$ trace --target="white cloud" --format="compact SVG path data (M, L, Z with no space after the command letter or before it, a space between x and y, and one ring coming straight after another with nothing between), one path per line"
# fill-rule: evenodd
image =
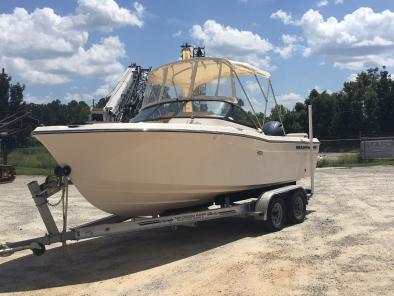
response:
M230 58L251 63L252 64L266 68L273 68L270 64L270 59L268 53L273 50L273 45L268 40L263 38L257 34L250 31L244 31L228 26L224 26L218 23L214 20L208 20L202 25L194 25L190 31L191 36L199 42L203 43L210 55Z
M320 0L322 1L318 1L316 5L318 6L316 7L323 7L328 5L330 3L326 0Z
M118 73L123 70L123 66L116 60L119 58L125 56L125 52L124 45L117 36L111 36L101 40L101 42L93 44L89 49L79 48L77 52L73 56L65 58L66 57L60 57L52 60L50 64L45 65L50 71L58 71L90 77L100 77L104 79L108 76L114 73Z
M243 84L245 84L245 88L248 94L255 96L257 94L261 96L261 91L259 86L255 80L248 80Z
M304 48L302 55L305 57L307 57L311 55L311 48Z
M98 87L95 91L91 92L67 92L63 98L65 102L69 102L73 100L78 101L84 101L89 104L93 103L94 99L96 103L98 100L109 95L112 89L112 84L103 84Z
M324 18L318 11L311 9L306 12L300 20L293 20L290 15L290 22L287 18L281 17L282 23L300 26L303 31L303 36L307 43L307 47L303 51L303 56L317 55L322 56L325 60L330 61L337 67L345 69L360 69L375 66L394 66L394 32L394 12L387 10L375 13L371 8L365 7L361 7L353 12L344 16L343 20L338 20L334 17ZM281 15L289 15L282 11Z
M175 38L180 37L182 34L182 30L179 30L171 35L173 36L171 37Z
M90 94L86 93L66 93L63 99L63 102L68 103L74 100L75 101L79 102L80 101L84 101L89 105L93 102L91 101L95 98Z
M4 66L9 69L9 73L14 73L25 81L35 84L60 84L70 82L74 76L94 77L106 79L116 73L120 73L124 67L118 60L121 57L125 56L124 46L117 36L111 36L104 39L99 43L96 43L86 50L82 47L78 48L72 56L65 56L53 57L49 59L42 58L38 59L32 59L28 57L1 57L1 61Z
M288 45L283 47L279 47L275 48L275 52L279 54L283 59L287 59L291 57L296 48L294 44L290 44Z
M329 94L332 94L333 92L332 90L328 89L322 89L320 86L316 85L311 89L309 89L308 88L308 92L309 94L312 90L313 89L314 89L318 92L320 93L325 92Z
M142 27L143 23L142 17L144 12L144 8L141 3L135 2L134 6L135 11L131 11L125 8L121 8L114 0L78 0L78 6L76 10L76 15L71 17L76 26L89 30L95 30L110 31L115 27L125 26L129 25Z
M352 82L356 81L357 75L356 73L354 73L350 74L347 78L346 81Z
M56 14L53 9L47 7L36 9L30 13L23 8L15 8L13 12L8 14L0 14L0 61L14 77L20 78L25 82L36 84L60 84L69 82L79 76L95 77L106 79L120 72L124 67L120 64L119 59L125 56L124 46L117 36L110 36L86 48L90 32L97 31L110 31L116 27L127 26L142 26L143 22L142 18L144 10L143 5L134 2L134 11L119 7L115 0L79 0L75 13L64 16Z
M101 98L105 97L109 95L112 89L111 85L109 84L102 84L104 85L100 85L93 93L93 96L96 98Z
M304 97L299 94L293 92L289 92L278 96L277 99L278 104L284 105L286 107L292 109L294 106L297 102L302 102L304 101Z
M292 44L302 40L302 38L296 35L283 34L282 33L281 38L283 42L283 43L288 44Z
M280 9L274 13L272 13L270 17L273 19L278 19L282 21L285 25L291 25L289 24L296 25L297 23L297 21L292 18L291 13L288 13Z
M343 4L344 2L344 0L335 0L335 4Z
M48 96L39 96L41 97L31 95L30 93L26 93L26 95L24 95L24 101L28 103L42 104L47 103L48 103L54 100L52 97Z
M33 59L39 59L62 55L69 56L83 44L87 41L88 36L88 32L77 30L69 17L62 17L58 15L50 8L36 9L30 14L23 8L15 8L12 14L0 14L0 51L2 56L27 56Z
M302 37L295 35L284 34L281 36L282 42L283 40L284 46L282 47L276 47L274 51L280 55L283 59L287 59L291 57L297 50L302 50L303 48L304 47L297 43L301 42L303 40Z

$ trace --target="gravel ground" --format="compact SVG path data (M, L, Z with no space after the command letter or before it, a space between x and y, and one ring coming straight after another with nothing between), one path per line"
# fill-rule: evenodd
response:
M318 169L316 176L316 194L310 202L306 221L299 225L289 226L277 233L265 233L256 222L237 219L220 220L201 223L198 228L181 228L176 231L165 229L104 238L99 238L68 245L65 250L57 245L48 248L47 253L40 257L31 256L28 250L0 260L0 293L32 295L394 295L394 166L345 169L333 168ZM32 177L18 177L13 184L0 185L0 242L17 240L42 235L44 229L25 185ZM77 225L106 215L89 205L72 186L70 198L70 224ZM55 210L56 215L60 218L60 210Z

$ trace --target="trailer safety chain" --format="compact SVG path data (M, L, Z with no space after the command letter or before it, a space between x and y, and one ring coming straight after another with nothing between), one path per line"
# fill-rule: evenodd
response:
M47 202L49 206L54 207L58 206L63 200L64 198L65 191L66 190L62 189L62 194L60 198L57 202L53 203L53 204L48 201Z

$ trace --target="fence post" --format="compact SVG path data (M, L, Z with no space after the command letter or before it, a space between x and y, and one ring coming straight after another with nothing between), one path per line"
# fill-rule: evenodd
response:
M314 154L313 147L313 133L312 114L312 105L308 105L308 112L309 130L310 149L310 165L311 183L311 193L314 194L314 171L313 152Z
M7 153L7 149L6 140L4 139L0 139L0 142L2 155L1 155L3 162L4 165L7 165L8 161Z

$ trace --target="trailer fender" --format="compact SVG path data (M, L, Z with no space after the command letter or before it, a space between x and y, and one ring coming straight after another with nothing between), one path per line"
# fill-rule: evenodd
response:
M298 185L290 185L288 186L287 186L268 191L265 192L260 195L256 202L255 211L259 215L255 215L256 219L266 221L267 219L267 211L270 201L275 197L279 195L284 194L286 195L291 192L297 190L303 190L302 186Z

